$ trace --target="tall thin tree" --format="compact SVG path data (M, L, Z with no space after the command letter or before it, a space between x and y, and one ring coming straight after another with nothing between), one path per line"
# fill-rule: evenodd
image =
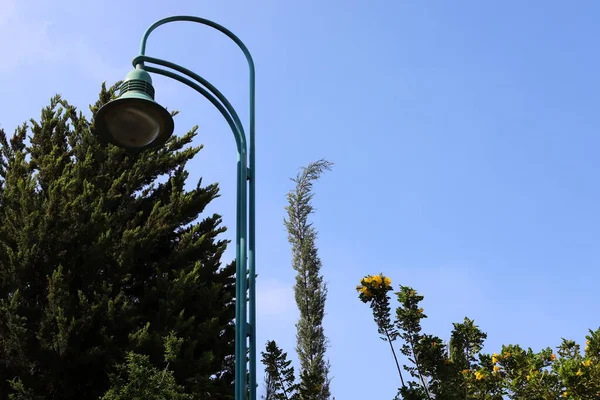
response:
M323 320L325 313L325 304L327 296L327 287L321 274L321 262L316 244L317 232L308 218L315 211L312 205L313 193L313 183L318 180L324 171L330 170L333 164L325 160L318 160L301 169L300 173L293 180L297 186L287 194L288 203L287 209L288 217L284 222L288 232L288 239L292 247L292 265L297 274L294 289L296 303L299 309L300 316L297 324L297 352L300 364L299 394L301 400L327 400L331 398L329 373L330 367L329 361L325 357L327 345L327 339L324 333Z

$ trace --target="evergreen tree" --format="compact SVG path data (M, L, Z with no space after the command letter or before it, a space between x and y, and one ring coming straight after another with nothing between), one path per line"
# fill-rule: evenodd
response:
M165 360L168 363L162 371L153 365L151 363L148 356L131 352L127 354L126 363L118 365L115 373L111 375L111 388L100 400L128 400L133 399L156 400L192 400L193 396L185 393L184 388L176 383L173 373L168 369L171 362L175 360L177 353L167 350ZM177 345L181 345L181 340L171 336L165 339L167 347L175 342Z
M156 375L135 373L157 369L168 373L163 381L174 393L191 395L195 398L233 399L234 283L235 265L222 266L221 259L227 243L217 237L225 230L218 215L201 215L208 203L219 195L217 184L202 186L200 181L191 191L183 189L188 177L185 166L202 148L188 146L197 133L195 128L181 137L173 136L164 147L147 151L132 152L101 143L95 135L93 125L78 111L57 95L42 112L41 119L19 127L10 139L0 130L0 399L84 399L113 398L145 376L149 386L157 384ZM99 100L90 108L93 114L114 96L115 87L107 90L103 85ZM122 386L110 390L110 376Z
M294 369L291 365L291 360L287 360L287 353L283 352L277 345L275 341L268 341L266 345L266 351L262 353L262 362L265 366L265 383L266 393L263 400L298 400L297 384L295 382Z
M304 167L294 180L296 187L287 194L288 203L287 209L288 217L284 222L288 232L288 238L292 248L292 265L297 274L294 289L296 303L299 309L300 316L297 325L297 345L296 349L300 364L300 373L299 392L301 400L328 400L331 396L330 392L329 363L325 358L325 353L327 346L327 341L322 324L325 313L325 305L327 294L327 287L320 272L321 268L321 262L316 245L317 232L308 219L313 210L311 203L313 196L312 189L314 181L318 180L323 172L331 169L333 163L323 160L319 160Z

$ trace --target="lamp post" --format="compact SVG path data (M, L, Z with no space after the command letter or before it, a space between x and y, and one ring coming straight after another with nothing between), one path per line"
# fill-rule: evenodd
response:
M169 112L154 101L154 90L150 73L155 73L174 79L196 90L216 107L228 123L234 135L237 149L236 274L235 360L235 400L245 400L249 392L249 400L256 400L256 348L255 243L255 71L253 59L248 49L240 39L225 27L206 19L192 16L174 16L159 20L148 28L141 40L140 53L133 61L134 70L128 73L121 86L119 97L105 104L96 114L95 127L97 134L105 141L123 148L139 150L159 146L165 143L174 131L174 122ZM186 68L164 60L146 56L146 46L149 35L158 27L168 23L182 21L198 23L218 30L234 41L244 54L249 66L249 104L248 143L244 127L235 109L222 93L205 79ZM171 69L170 70L146 65L153 64ZM246 358L249 349L249 368ZM248 291L249 301L245 300ZM249 371L249 384L247 376Z

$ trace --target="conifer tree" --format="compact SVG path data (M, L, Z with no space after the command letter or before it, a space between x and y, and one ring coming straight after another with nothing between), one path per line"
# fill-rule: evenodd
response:
M96 138L92 122L57 95L42 112L40 119L20 126L10 138L0 130L0 399L97 399L105 395L114 397L117 389L110 391L110 377L139 378L123 369L135 365L167 371L172 377L172 387L196 398L233 399L234 281L235 265L221 265L221 259L227 243L218 237L224 230L220 215L202 215L208 203L218 196L218 186L197 184L191 191L183 189L187 180L186 163L199 153L202 148L189 146L196 133L195 128L181 137L173 136L164 147L135 153L102 143ZM93 114L114 96L115 88L106 89L103 85L99 100L90 108ZM167 336L177 340L176 350L167 346Z
M287 360L287 354L280 349L275 341L268 341L266 345L266 351L262 353L262 362L265 366L265 381L266 393L263 400L298 400L298 386L295 382L294 368L291 365L291 360Z
M288 238L292 248L292 265L297 274L294 289L296 303L298 307L300 316L296 325L297 331L297 344L296 349L300 363L299 386L299 394L300 400L327 400L331 397L330 390L329 363L325 356L327 345L327 339L324 333L323 322L327 292L327 288L321 273L321 262L316 244L317 232L308 218L314 211L312 204L313 194L312 189L314 181L318 180L324 171L330 170L333 164L324 160L319 160L303 168L296 178L292 179L297 186L287 194L288 204L286 210L289 216L284 222L288 232Z

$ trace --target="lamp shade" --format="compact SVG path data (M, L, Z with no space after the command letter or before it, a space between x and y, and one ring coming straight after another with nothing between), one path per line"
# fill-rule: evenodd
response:
M140 149L157 146L165 143L172 134L174 129L174 123L171 114L163 107L154 101L154 91L150 75L142 69L138 68L128 73L120 88L120 94L118 98L107 103L97 112L94 122L96 132L102 140L123 148L134 149Z

